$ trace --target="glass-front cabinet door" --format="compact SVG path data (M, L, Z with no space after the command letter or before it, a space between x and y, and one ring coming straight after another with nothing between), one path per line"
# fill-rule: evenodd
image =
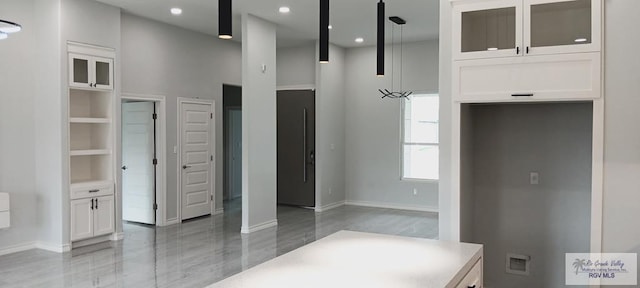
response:
M495 1L483 1L475 3L454 6L453 21L453 32L454 60L499 57L514 56L518 56L522 54L522 48L520 43L522 43L522 0L499 0Z
M525 53L534 55L541 54L571 53L580 52L600 51L601 47L601 0L572 0L568 1L556 0L524 0L524 33Z
M113 89L113 59L77 54L69 54L69 86L77 88L100 89L109 90Z
M93 65L94 77L93 88L106 89L113 89L113 59L93 57Z

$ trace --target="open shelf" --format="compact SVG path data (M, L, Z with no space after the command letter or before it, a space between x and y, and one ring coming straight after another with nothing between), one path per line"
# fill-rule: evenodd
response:
M70 169L71 185L77 185L80 183L95 182L103 183L104 182L112 182L112 168L110 151L92 150L88 150L84 151L72 151L71 153L74 157L70 157ZM83 153L103 153L101 154L81 154ZM73 153L78 153L77 155L73 155Z
M76 89L69 89L69 114L70 118L111 118L111 103L112 97L111 92L96 91L92 91Z
M81 123L71 123L69 136L70 140L69 145L71 151L78 150L109 150L111 146L110 140L111 140L110 134L111 135L110 131L111 125L105 124Z
M69 121L71 123L78 123L83 124L81 123L88 124L107 124L112 122L109 118L98 118L78 117L73 117L75 118L70 118Z

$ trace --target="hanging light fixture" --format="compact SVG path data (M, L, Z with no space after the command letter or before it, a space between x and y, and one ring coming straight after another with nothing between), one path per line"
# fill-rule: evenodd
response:
M329 63L329 0L320 0L320 14L319 37L319 63Z
M232 0L219 0L218 6L219 18L218 16L219 24L219 39L232 39Z
M384 76L385 68L384 61L385 61L384 57L385 53L385 3L381 0L377 5L377 17L378 15L377 22L377 76Z
M392 31L392 88L390 92L388 89L378 89L379 92L383 94L382 98L407 98L414 92L408 91L402 91L402 73L403 68L402 64L403 56L403 26L407 22L402 18L395 16L393 16L388 19L400 27L400 74L399 78L400 88L398 91L393 91L395 73L393 73L394 68L395 68L393 59L394 59L395 50L395 46L393 42L395 40L394 37L395 25Z
M22 26L16 23L10 21L2 20L0 18L0 40L2 40L8 38L8 34L14 33L18 32L22 30Z

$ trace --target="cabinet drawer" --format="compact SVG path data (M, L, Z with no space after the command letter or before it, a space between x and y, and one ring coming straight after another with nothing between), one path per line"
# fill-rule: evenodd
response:
M469 271L456 287L457 288L483 288L482 275L482 262L483 258L480 258L476 263Z
M507 58L455 61L453 67L453 97L455 101L472 103L483 102L538 101L586 100L599 98L601 91L601 77L600 52L588 53L518 57Z
M101 184L87 185L73 185L71 188L71 192L70 199L80 199L84 198L106 196L114 194L113 187L112 183L99 183Z

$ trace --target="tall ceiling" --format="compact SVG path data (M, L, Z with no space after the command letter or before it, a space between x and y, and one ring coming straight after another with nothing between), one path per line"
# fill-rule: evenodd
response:
M233 28L234 40L241 41L241 14L248 13L277 24L277 42L279 47L293 46L315 40L318 36L319 0L233 0ZM125 12L207 34L217 36L218 27L217 18L218 0L96 0L110 5L122 8ZM353 47L375 45L376 37L376 5L379 0L332 0L330 4L330 22L333 28L330 32L330 42L343 47ZM439 8L439 0L386 0L386 16L398 16L406 20L407 24L402 27L403 41L408 42L438 38ZM399 41L399 27L387 20L387 42L392 42L391 31L395 27L395 42ZM171 7L180 7L184 12L179 16L171 15L169 11ZM291 12L283 15L277 11L282 6L290 7ZM364 38L364 43L357 43L353 40L358 37Z

